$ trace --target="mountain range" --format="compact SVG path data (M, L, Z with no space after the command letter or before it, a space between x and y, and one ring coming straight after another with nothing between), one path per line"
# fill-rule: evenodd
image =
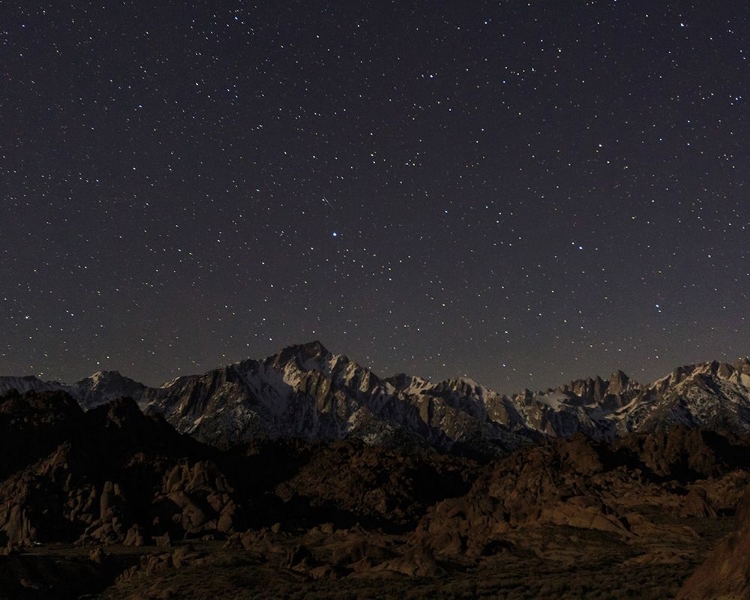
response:
M443 450L480 447L488 451L506 452L547 437L563 438L582 433L595 440L611 441L626 434L660 432L675 426L729 432L742 437L750 436L750 360L744 358L732 364L715 361L680 367L651 383L638 383L619 370L606 379L598 377L578 380L539 393L526 390L514 395L503 395L464 377L434 383L417 376L404 374L383 378L341 354L333 354L317 341L286 348L264 360L247 360L208 371L204 374L179 377L152 388L113 371L99 372L74 384L43 381L34 377L0 377L0 395L12 389L22 392L64 391L73 396L86 411L122 396L134 399L145 413L161 415L181 433L187 433L201 441L223 447L251 439L294 438L325 441L356 437L372 444L387 445L396 443L425 444Z
M750 597L750 361L688 365L645 385L618 371L609 377L578 380L547 391L502 395L464 377L436 382L405 374L384 378L315 342L286 348L265 360L249 360L151 387L113 372L100 372L71 385L30 377L0 377L0 600L268 597L502 598L685 598Z

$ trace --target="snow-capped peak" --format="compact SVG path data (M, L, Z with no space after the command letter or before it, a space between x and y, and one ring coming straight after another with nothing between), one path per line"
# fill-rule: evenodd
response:
M535 393L527 390L513 396L504 396L465 376L433 383L423 377L401 374L384 379L342 354L333 354L318 341L288 347L263 360L246 360L198 375L178 377L153 389L113 371L99 371L73 385L42 381L34 377L0 377L0 394L14 388L21 392L59 390L68 391L86 409L119 397L130 396L147 409L161 414L180 430L212 442L232 443L256 436L336 439L354 434L374 442L399 430L421 438L438 447L449 447L458 440L483 438L507 445L518 444L518 439L539 436L569 436L581 431L595 438L608 438L630 431L647 431L674 423L703 427L730 427L743 434L750 431L750 359L741 359L732 365L715 361L683 366L647 385L638 383L619 370L609 376L575 380L557 388Z

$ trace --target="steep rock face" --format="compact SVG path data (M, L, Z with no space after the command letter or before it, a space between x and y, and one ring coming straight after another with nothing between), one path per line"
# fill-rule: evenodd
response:
M606 411L611 411L622 407L629 403L642 389L641 385L630 380L626 374L621 371L617 371L610 376L608 380L602 380L600 377L576 380L553 391L566 397L565 402L572 406L599 406Z
M619 431L657 431L667 429L675 425L720 431L732 431L739 435L750 436L750 377L747 373L749 362L745 359L733 364L712 362L682 367L647 387L637 401L617 415Z
M263 361L246 361L209 372L202 376L183 377L168 383L158 390L149 392L149 410L162 414L179 429L190 432L200 439L226 444L257 437L280 437L308 439L340 439L356 427L357 417L363 417L362 397L376 397L379 380L368 371L359 368L344 357L334 356L318 345L307 345L294 354L288 349Z
M288 348L263 361L246 361L197 376L179 378L147 393L150 411L162 414L181 431L186 431L207 442L225 446L246 439L292 437L311 440L335 440L351 436L360 437L372 443L382 443L402 431L439 448L449 448L455 441L483 437L514 447L521 442L508 425L490 420L485 402L459 380L433 385L416 378L390 381L384 380L342 355L333 355L317 342ZM516 413L509 404L507 410L515 426L523 428Z
M139 403L148 387L143 384L123 376L118 371L101 371L74 384L68 392L77 399L82 406L87 409L93 408L99 405L121 397L129 397Z

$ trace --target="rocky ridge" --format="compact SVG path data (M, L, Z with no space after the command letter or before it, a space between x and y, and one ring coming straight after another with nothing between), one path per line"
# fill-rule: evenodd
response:
M594 439L610 440L628 433L659 431L677 425L750 435L750 362L746 358L733 364L712 362L682 367L649 385L636 382L620 371L607 378L582 379L542 392L523 391L515 395L502 395L463 377L434 383L418 377L402 374L384 379L342 355L332 354L319 341L287 348L263 360L247 360L197 375L176 378L154 389L112 372L98 373L73 385L41 381L32 377L0 377L0 393L14 388L21 392L58 390L70 393L86 410L123 395L134 398L142 409L162 416L179 430L208 443L225 447L252 438L297 438L311 440L333 440L356 436L370 443L424 443L442 450L464 446L473 451L504 453L545 437L560 438L582 433Z

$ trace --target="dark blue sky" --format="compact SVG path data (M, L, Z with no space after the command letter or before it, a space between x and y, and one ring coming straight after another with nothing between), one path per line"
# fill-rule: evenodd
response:
M544 387L620 368L645 381L693 360L732 359L750 353L750 203L748 197L750 114L748 106L750 8L743 2L619 2L236 2L2 3L0 13L0 374L30 374L71 381L106 367L151 384L249 357L261 358L289 344L316 339L385 376L403 370L435 379L466 374L502 392Z

